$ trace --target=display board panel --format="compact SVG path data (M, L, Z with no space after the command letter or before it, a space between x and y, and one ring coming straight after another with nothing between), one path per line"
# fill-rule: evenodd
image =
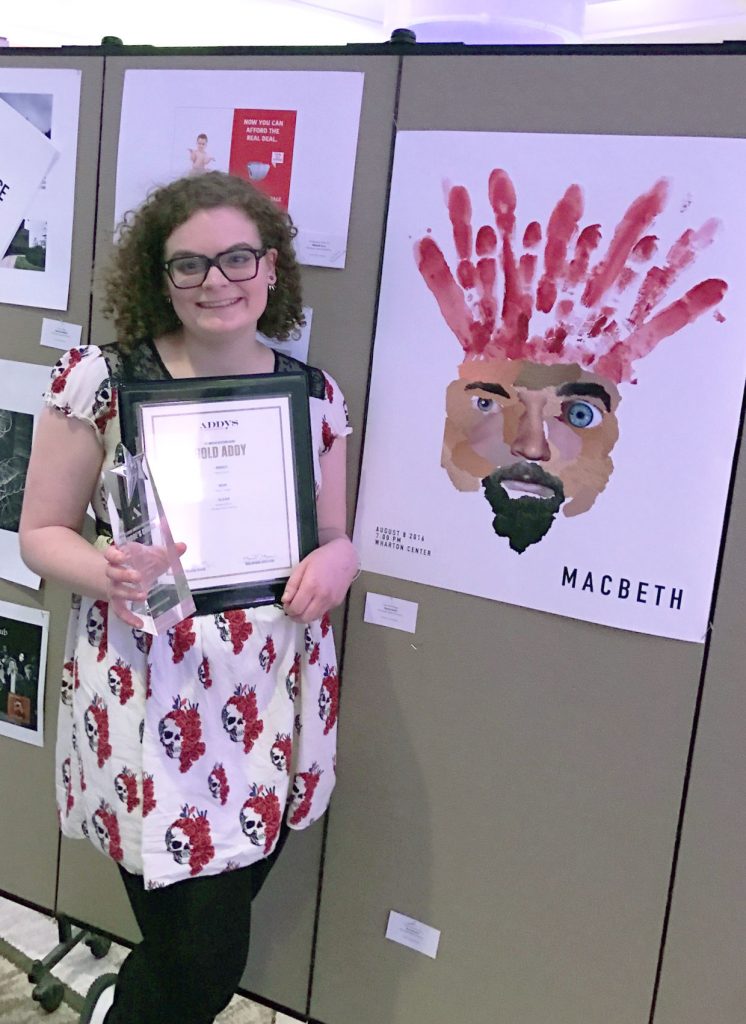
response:
M54 768L53 755L59 693L59 677L69 598L61 589L45 583L40 592L1 580L0 599L34 608L46 608L50 614L44 725L44 747L36 749L0 737L0 775L6 782L3 798L3 819L14 823L13 828L3 829L0 889L47 908L54 908L58 854L58 834L54 798ZM40 344L45 316L56 323L76 325L87 339L90 317L90 271L92 260L99 144L98 128L102 97L103 57L63 57L57 54L43 56L14 54L2 54L2 67L33 72L47 69L80 71L80 123L90 128L77 134L77 150L69 298L66 309L51 311L40 306L0 303L0 359L51 366L60 354L54 349Z
M329 1024L426 1021L444 1024L462 1016L527 1024L648 1020L704 648L571 620L367 573L354 586L348 630L341 715L340 783L330 822L312 1004L313 1017ZM743 58L583 53L405 57L397 128L404 131L471 131L627 135L744 135L743 104L724 104L721 97L742 95ZM367 590L418 603L417 629L413 635L362 621ZM391 909L442 931L435 961L383 938ZM696 1024L702 1017L677 1003L678 1023Z
M746 603L746 518L743 513L746 496L746 448L741 447L717 606L714 618L685 818L655 1018L656 1024L681 1024L705 1019L722 1024L736 1024L744 1017L743 951L746 946L746 915L742 896L746 879L743 851L746 828L746 793L741 783L744 763L746 708L744 685L743 609Z
M330 816L310 1013L325 1024L446 1023L463 1016L528 1024L648 1020L681 797L704 652L707 659L703 708L655 1020L670 1024L699 1024L703 1017L734 1024L742 1018L740 950L746 933L739 852L746 825L733 789L744 744L740 692L742 467L737 481L720 602L711 646L700 647L569 620L365 573L353 587L344 674L339 785ZM593 54L465 55L405 58L399 125L405 130L745 136L743 56ZM305 298L315 308L310 360L330 369L345 389L353 420L352 465L357 466L375 310L378 259L384 223L397 62L396 57L251 57L251 68L350 68L367 74L345 270L304 269ZM0 771L15 784L6 788L4 807L15 827L4 832L0 889L51 908L54 898L57 843L51 780L56 697L53 670L60 665L67 597L47 586L40 597L51 613L45 750L0 741ZM244 987L301 1014L306 1008L322 838L320 825L291 844L257 905L252 953ZM70 308L57 318L80 324L87 341L102 58L54 58L55 66L83 68L82 126L79 154ZM85 843L62 843L59 909L129 939L137 934L113 866ZM110 247L120 84L126 67L241 67L247 58L167 57L108 58L96 268ZM42 311L3 306L1 358L52 363L54 354L38 345ZM412 634L362 622L368 590L417 603L418 629ZM442 931L436 960L383 938L391 909ZM11 584L0 584L1 599L37 606L39 597ZM111 327L94 312L92 341L112 340ZM48 57L3 57L20 65L49 66Z

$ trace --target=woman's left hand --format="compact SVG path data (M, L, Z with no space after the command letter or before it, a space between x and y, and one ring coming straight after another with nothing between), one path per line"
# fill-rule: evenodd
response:
M320 618L327 612L341 603L358 571L359 563L357 553L350 540L345 536L335 538L312 552L296 566L289 578L281 600L287 615L296 622L308 623Z

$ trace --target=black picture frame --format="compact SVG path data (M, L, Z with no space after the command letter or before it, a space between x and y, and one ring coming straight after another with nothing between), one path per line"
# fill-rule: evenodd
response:
M288 399L296 512L295 523L288 526L297 531L299 558L303 558L318 546L315 488L307 381L302 372L283 373L149 381L117 381L122 441L133 456L142 446L141 411L144 406L180 403L212 403L281 397ZM189 581L198 615L212 614L233 609L279 603L288 577L284 575L265 581L223 586L200 586ZM169 509L164 506L167 519Z

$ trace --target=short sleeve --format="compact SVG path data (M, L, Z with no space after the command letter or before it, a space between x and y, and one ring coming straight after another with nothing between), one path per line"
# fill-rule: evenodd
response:
M49 386L43 397L46 405L65 414L89 423L102 440L108 423L116 416L116 393L111 383L108 365L100 349L95 346L68 349L53 367Z
M323 454L330 450L335 439L348 436L352 431L349 421L347 406L342 392L334 378L324 371L324 396L321 402L322 428L322 446L319 454Z

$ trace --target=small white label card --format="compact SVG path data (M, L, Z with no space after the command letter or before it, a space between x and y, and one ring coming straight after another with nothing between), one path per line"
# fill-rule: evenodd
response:
M64 350L80 346L82 331L83 326L43 317L40 344L46 346Z
M370 623L394 628L411 633L416 631L418 603L371 592L367 592L364 613L364 621Z
M294 241L294 246L298 260L302 263L309 265L336 268L341 268L345 267L346 245L346 239L344 235L323 234L309 230L299 229Z
M15 266L16 258L12 253L5 255L10 244L18 233L22 232L30 203L40 185L59 153L46 136L4 100L0 98L0 137L2 144L0 151L0 255L3 259L2 266Z
M411 948L432 958L436 958L441 931L395 911L390 911L385 937L393 941Z

